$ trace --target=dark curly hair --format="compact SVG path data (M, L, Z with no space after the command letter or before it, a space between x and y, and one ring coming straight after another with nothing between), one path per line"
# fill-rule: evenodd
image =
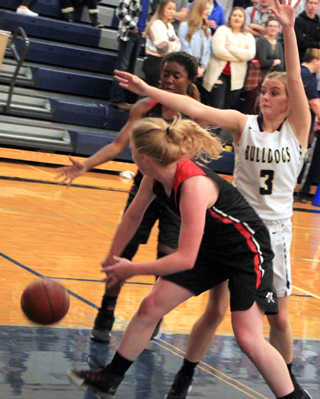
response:
M199 64L196 58L185 52L173 52L168 54L162 59L161 66L161 70L166 62L175 62L184 67L188 74L188 78L192 83L196 80L198 72L198 68ZM188 87L187 94L191 97L199 101L200 101L200 94L195 84L191 83Z
M166 62L175 62L183 66L186 70L188 74L188 79L189 79L193 82L194 82L197 76L198 72L198 68L199 64L196 58L185 52L173 52L168 54L162 59L161 66L161 70Z

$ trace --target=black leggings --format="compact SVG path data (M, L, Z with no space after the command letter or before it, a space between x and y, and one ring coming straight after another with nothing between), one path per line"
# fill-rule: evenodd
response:
M26 6L28 8L32 8L37 2L37 0L22 0L21 4L19 5L24 6Z
M63 9L73 7L79 5L80 2L79 1L67 0L60 0L60 5L61 9ZM82 0L81 3L85 4L88 8L90 10L96 9L97 8L96 1L94 0Z
M150 55L149 56L148 54L143 63L142 70L144 72L145 76L145 80L147 84L154 87L158 87L159 85L160 78L161 74L161 68L162 57L158 57Z

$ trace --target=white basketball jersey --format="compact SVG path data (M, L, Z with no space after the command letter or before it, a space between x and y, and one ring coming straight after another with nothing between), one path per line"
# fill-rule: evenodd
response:
M239 142L235 147L235 157L234 184L244 196L262 219L269 220L274 220L288 218L292 216L293 191L297 183L297 179L303 165L303 158L306 151L299 143L287 118L282 124L274 133L264 132L262 126L262 116L249 115L246 125Z

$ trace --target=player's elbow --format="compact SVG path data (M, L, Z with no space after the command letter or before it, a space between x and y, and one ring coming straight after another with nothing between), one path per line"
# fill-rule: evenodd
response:
M189 252L189 254L181 254L180 260L181 270L182 271L190 270L194 267L196 259L196 256L192 256Z

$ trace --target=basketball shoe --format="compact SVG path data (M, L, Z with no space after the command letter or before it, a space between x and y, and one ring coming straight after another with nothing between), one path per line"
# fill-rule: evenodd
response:
M155 339L160 338L160 337L162 333L161 329L160 326L161 328L161 323L163 319L162 317L157 324L154 330L150 339L150 340L154 340Z
M120 377L115 375L110 372L110 365L106 365L102 370L97 372L93 372L88 370L69 370L67 374L69 381L74 385L79 388L89 388L103 399L108 399L113 398L116 392L118 387L124 378L124 376Z
M107 315L105 311L101 308L99 308L99 311L97 316L95 320L94 326L92 330L90 338L94 341L101 343L105 343L109 342L110 338L110 335L113 325L115 319L114 316Z
M294 375L292 374L291 373L291 377L295 390L295 394L296 392L297 399L312 399L312 398L308 392L300 386L300 385L297 381Z
M192 377L190 377L180 371L176 374L174 381L168 394L166 395L165 395L164 399L185 399L192 388Z

